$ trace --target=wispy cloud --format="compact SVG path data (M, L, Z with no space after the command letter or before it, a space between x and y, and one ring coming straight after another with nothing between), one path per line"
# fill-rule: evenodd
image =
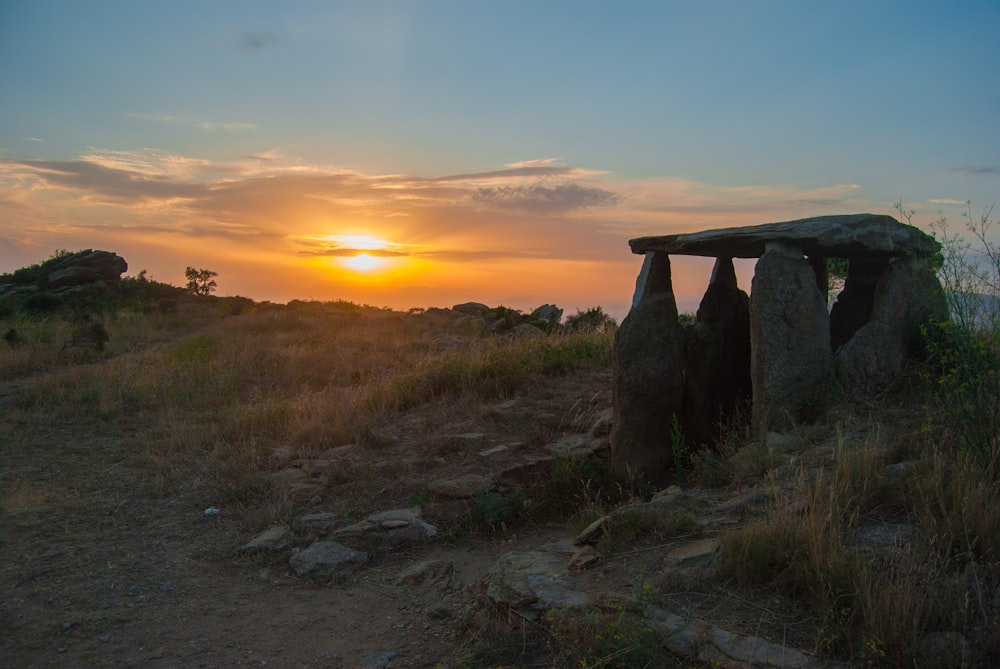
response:
M928 201L933 204L946 205L968 205L970 201L966 200L962 200L946 198L933 198Z
M544 214L560 213L585 208L612 206L622 201L622 195L594 186L590 186L573 183L552 186L539 185L511 187L505 186L494 188L478 188L472 195L473 200L491 206Z
M962 176L967 177L979 177L1000 174L1000 167L996 166L971 166L969 167L961 167L953 168L952 171L957 173Z
M256 124L244 122L200 120L189 117L157 112L147 113L132 112L125 115L128 119L176 125L200 129L211 132L221 131L228 132L234 132L252 130L256 129Z
M25 137L24 139L25 141L36 142L43 142L44 140L40 138L34 137Z

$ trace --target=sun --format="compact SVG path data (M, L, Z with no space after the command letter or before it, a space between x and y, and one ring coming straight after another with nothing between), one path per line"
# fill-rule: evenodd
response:
M329 235L321 238L324 243L332 243L337 251L335 262L342 267L357 273L370 274L386 269L398 254L395 250L396 244L371 235L351 234L353 235Z
M347 267L356 271L368 272L377 269L386 263L387 258L374 256L368 253L361 252L356 255L340 258L340 263Z

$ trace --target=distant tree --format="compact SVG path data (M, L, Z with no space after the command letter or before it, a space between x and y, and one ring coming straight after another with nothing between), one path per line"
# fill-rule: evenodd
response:
M187 280L186 290L195 295L204 296L209 295L216 290L217 284L213 277L218 276L218 273L207 269L196 269L190 266L185 269L185 276Z

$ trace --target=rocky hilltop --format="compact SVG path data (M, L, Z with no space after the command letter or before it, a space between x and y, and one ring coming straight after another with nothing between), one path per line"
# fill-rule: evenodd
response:
M86 287L103 286L120 281L121 275L127 271L128 265L125 259L115 253L107 251L87 249L71 253L59 252L49 259L41 263L20 269L10 274L0 275L0 300L21 297L42 291L57 293L72 292Z

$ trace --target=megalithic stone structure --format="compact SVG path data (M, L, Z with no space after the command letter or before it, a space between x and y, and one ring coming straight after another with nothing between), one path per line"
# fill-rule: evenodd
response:
M612 427L612 441L618 445L612 452L612 464L620 475L627 476L634 472L652 480L664 480L672 466L671 428L682 411L684 337L672 288L670 263L667 253L654 251L647 253L637 282L631 310L620 326L615 337L612 372L614 419Z
M629 243L633 252L645 256L631 310L616 335L613 363L614 420L612 434L612 460L615 467L659 482L668 479L677 445L671 438L678 427L687 445L711 444L721 424L749 404L757 428L782 430L819 418L830 403L840 396L873 396L897 379L907 360L919 350L919 328L926 321L948 319L944 297L932 263L941 246L930 236L887 215L857 214L828 216L754 226L632 239ZM718 259L695 323L685 331L679 322L670 273L669 255L697 255ZM826 307L826 258L848 258L848 278L830 316ZM732 258L759 258L749 298L738 288Z

